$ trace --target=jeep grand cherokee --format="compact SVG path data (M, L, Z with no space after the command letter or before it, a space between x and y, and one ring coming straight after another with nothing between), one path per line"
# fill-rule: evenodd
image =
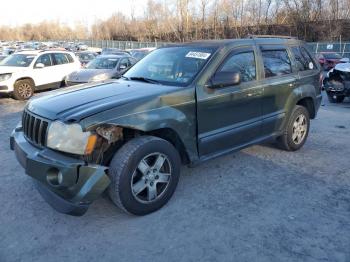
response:
M28 175L34 179L41 194L54 209L72 215L81 215L85 213L90 203L107 190L112 201L124 211L137 215L143 215L159 209L172 197L178 182L181 164L194 165L206 160L271 139L276 139L279 146L291 152L300 149L306 141L310 126L310 119L315 118L321 102L320 67L300 40L284 38L263 38L253 37L249 39L198 42L168 46L155 50L130 69L120 80L82 86L54 92L46 96L29 101L24 110L22 121L15 129L11 137L11 147Z

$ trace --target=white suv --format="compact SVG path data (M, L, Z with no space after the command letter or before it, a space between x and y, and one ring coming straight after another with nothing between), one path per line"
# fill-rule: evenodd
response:
M64 51L53 51L55 50L43 51L37 50L35 51L24 51L12 54L0 62L0 93L11 93L15 99L22 100L29 99L33 94L35 90L41 90L61 87L62 83L64 83L65 77L72 72L78 70L81 66L79 61L73 53Z

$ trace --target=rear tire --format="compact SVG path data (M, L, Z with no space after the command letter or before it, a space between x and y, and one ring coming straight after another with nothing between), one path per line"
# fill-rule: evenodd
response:
M279 147L284 150L289 151L295 151L300 149L304 144L307 138L309 130L310 124L310 120L309 113L306 108L302 106L296 105L293 110L289 118L285 129L283 135L277 138L277 142Z
M168 202L175 190L179 179L181 161L178 153L174 146L167 141L153 136L142 136L133 139L120 148L114 156L110 164L109 173L111 181L108 191L111 200L119 207L126 212L136 215L146 215L159 209Z
M29 79L25 79L21 80L18 80L14 85L13 98L17 100L26 100L33 96L34 92L34 82Z

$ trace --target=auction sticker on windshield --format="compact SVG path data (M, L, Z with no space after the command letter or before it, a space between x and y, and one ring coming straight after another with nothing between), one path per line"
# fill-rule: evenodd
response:
M188 53L187 54L185 57L192 58L202 59L206 60L211 54L212 53L198 52L194 52L192 51Z

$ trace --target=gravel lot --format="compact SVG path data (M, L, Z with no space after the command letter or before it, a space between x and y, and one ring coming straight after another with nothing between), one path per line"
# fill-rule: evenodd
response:
M57 213L43 200L35 189L30 178L26 176L9 147L9 135L19 120L24 103L7 98L0 98L0 195L2 209L0 213L0 261L167 261L350 261L350 101L337 105L323 104L316 120L312 121L308 141L300 151L293 153L284 152L276 149L270 144L252 147L205 163L195 168L182 167L182 176L176 192L171 201L158 212L142 217L126 215L113 205L106 196L95 202L83 217L73 217Z

